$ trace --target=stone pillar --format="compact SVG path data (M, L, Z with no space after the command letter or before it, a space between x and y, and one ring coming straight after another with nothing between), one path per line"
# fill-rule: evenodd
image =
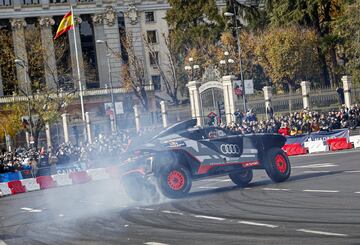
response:
M141 128L140 121L140 110L139 105L135 105L133 108L134 110L135 118L136 132L139 133L140 131L140 126Z
M92 134L91 125L90 112L85 112L86 127L87 131L86 129L87 135L87 139L90 144L92 144Z
M101 88L105 88L105 84L109 85L109 73L107 61L107 55L108 51L105 43L97 43L96 40L100 40L107 41L105 36L104 25L104 15L102 14L96 14L92 16L94 31L95 44L96 54L98 73L100 86Z
M265 108L266 118L268 119L270 118L267 112L267 109L272 107L272 101L271 103L272 97L272 87L270 86L267 86L263 87L263 88L265 104Z
M41 29L41 40L43 49L44 64L45 78L48 89L52 89L56 88L56 85L58 78L57 70L55 53L54 46L52 30L52 26L56 23L55 22L51 17L41 17L39 18L39 22Z
M167 109L166 103L165 101L161 101L160 103L162 116L163 127L166 128L168 127Z
M65 143L68 143L69 142L69 138L68 123L68 114L62 114L63 127L64 135L64 139Z
M25 43L25 36L24 27L26 27L26 23L24 19L20 18L21 19L11 19L10 24L11 22L14 51L14 55L15 59L20 59L24 61L26 66L16 65L16 69L17 77L19 83L18 86L20 90L20 94L26 93L30 93L31 91L31 85L26 83L26 76L28 76L26 67L28 63L27 54ZM15 64L15 61L8 61L10 62L14 62Z
M197 81L191 81L189 82L188 82L187 86L189 90L190 100L191 106L191 110L192 118L196 118L197 120L197 124L198 126L202 126L202 113L200 101L199 86L200 88L201 83Z
M341 79L343 83L344 96L345 104L347 108L351 108L352 104L351 103L351 93L352 81L352 77L350 76L343 76Z
M301 84L302 93L303 101L303 108L306 109L310 109L310 89L311 85L309 81L302 81Z
M82 53L80 36L79 29L79 25L82 21L80 17L75 16L76 30L75 34L76 38L78 54L79 59L80 73L81 80L83 85L83 89L86 89L86 85L84 81L86 81L85 77L84 68L83 58ZM78 79L77 66L75 51L75 44L74 40L73 35L74 30L70 30L68 33L68 36L70 48L71 58L72 72L74 83L74 87L77 88L79 87Z
M104 35L103 39L107 40L108 46L117 54L121 54L121 49L119 29L117 18L117 13L115 9L111 6L107 6L104 13L104 31L105 35ZM119 55L112 55L110 58L110 62L112 74L112 81L114 87L120 87L122 78L121 73L121 67L122 63ZM141 37L141 43L142 41L142 35ZM144 57L143 55L139 57ZM136 46L133 47L136 49Z
M27 148L30 148L30 134L27 130L25 133L26 142L27 144Z
M234 116L235 110L234 93L233 82L235 78L235 76L231 75L227 75L229 76L224 76L222 77L222 81L224 97L224 106L226 118L227 125L231 125L235 120Z
M4 96L3 86L3 82L1 70L1 66L0 69L0 96Z
M50 125L51 124L47 123L45 125L46 136L47 144L48 151L52 145L51 138L51 130Z

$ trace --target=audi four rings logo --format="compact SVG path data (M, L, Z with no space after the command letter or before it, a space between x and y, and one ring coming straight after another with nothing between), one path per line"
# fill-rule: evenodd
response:
M234 144L221 144L220 149L223 154L240 154L240 149L238 145Z

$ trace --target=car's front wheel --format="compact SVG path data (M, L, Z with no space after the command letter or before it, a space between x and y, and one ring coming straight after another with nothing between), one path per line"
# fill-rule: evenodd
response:
M244 169L243 171L229 174L230 179L238 186L243 187L247 186L251 181L253 177L253 173L252 169Z
M282 182L286 180L290 177L291 171L291 166L288 157L282 149L278 148L272 148L268 150L267 150L262 160L266 171L269 177L275 182Z
M164 167L160 172L158 178L158 186L163 195L169 198L179 198L183 197L187 195L191 188L192 183L192 179L190 171L185 167L181 165L177 165L173 166Z
M125 191L128 196L132 199L139 202L152 203L157 202L159 198L159 194L157 192L155 185L154 185L146 180L145 180L143 176L139 174L134 173L124 176L122 179L122 183Z

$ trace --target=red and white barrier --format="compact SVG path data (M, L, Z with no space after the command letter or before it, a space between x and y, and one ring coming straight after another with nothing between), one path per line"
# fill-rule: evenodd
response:
M325 142L321 140L316 140L318 141L309 141L304 143L304 146L309 149L308 150L309 153L316 153L329 151L329 147L328 146Z
M292 144L284 145L284 147L282 148L286 153L288 156L292 156L297 155L307 154L307 149L303 147L302 146L300 143L296 143Z
M349 149L353 148L353 145L351 143L347 142L347 139L345 138L332 138L334 139L330 139L326 140L327 144L328 144L331 151L335 151Z
M86 171L93 181L107 179L111 178L110 177L109 173L105 170L107 169L101 168L97 168L99 169L91 169Z
M56 180L57 186L61 186L72 185L73 183L72 184L72 179L70 178L68 174L62 174L58 175L54 175L50 176L52 177L55 182Z
M29 179L25 179L21 180L23 186L25 186L26 192L40 190L40 185L37 183L35 178L31 178Z
M10 188L8 187L8 183L6 182L4 183L0 183L0 197L2 196L11 195L12 193Z
M349 140L352 144L353 142L354 148L359 148L360 146L360 135L355 135L357 136L350 136L350 140Z

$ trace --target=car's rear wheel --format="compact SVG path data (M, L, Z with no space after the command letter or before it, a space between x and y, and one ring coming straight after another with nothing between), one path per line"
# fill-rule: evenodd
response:
M157 193L156 186L144 179L145 178L141 175L136 173L132 173L132 174L127 175L122 178L122 183L125 191L128 196L132 199L136 201L142 202L146 202L150 203L155 202L159 199L159 193Z
M272 148L268 150L267 150L263 158L263 163L266 171L269 177L275 182L282 182L286 180L290 177L291 171L291 166L288 157L282 149L278 148Z
M181 165L175 165L173 166L168 166L163 168L160 172L158 178L158 186L163 195L169 198L179 198L183 197L187 195L191 188L192 183L192 179L190 171L185 167Z
M252 169L244 169L243 171L229 174L230 179L238 186L243 187L247 186L251 181L253 177L253 173Z

